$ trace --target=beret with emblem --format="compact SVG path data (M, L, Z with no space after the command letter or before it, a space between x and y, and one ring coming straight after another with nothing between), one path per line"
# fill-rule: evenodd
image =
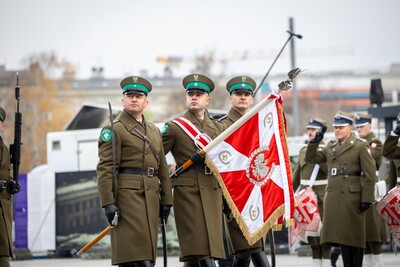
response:
M0 108L0 121L4 122L5 118L6 118L6 114L5 110L1 107Z
M355 115L354 122L355 127L359 127L364 126L368 124L371 124L372 120L372 115L368 114L365 114L359 113Z
M339 110L334 117L333 125L334 127L338 126L342 126L353 125L353 123L354 115L350 113L344 112Z
M123 91L123 94L131 94L146 95L146 97L151 90L152 90L152 86L150 82L147 80L139 76L131 76L124 78L120 83L120 85Z
M207 93L211 93L214 89L215 86L213 81L211 79L204 75L198 74L190 74L183 78L182 84L186 91L187 92Z
M320 118L316 117L312 117L309 121L309 122L306 127L306 129L321 129L325 124L326 126L326 121Z
M253 94L253 92L256 86L256 82L251 78L247 76L238 76L229 80L226 85L226 88L230 94L234 93L235 92L247 92L251 94Z

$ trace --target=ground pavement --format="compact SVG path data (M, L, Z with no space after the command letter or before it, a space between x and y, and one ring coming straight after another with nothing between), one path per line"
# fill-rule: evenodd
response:
M29 267L33 266L42 267L106 267L111 267L111 259L92 259L70 258L63 258L61 259L39 259L15 261L11 261L11 267ZM296 254L276 254L276 266L279 267L307 267L312 266L312 261L311 257L300 257ZM383 253L384 265L386 267L400 267L400 255L396 255L393 253ZM169 256L168 259L168 267L182 267L183 265L179 260L178 256ZM163 258L158 256L156 267L163 267ZM343 265L341 257L340 257L337 263L337 267L342 267Z

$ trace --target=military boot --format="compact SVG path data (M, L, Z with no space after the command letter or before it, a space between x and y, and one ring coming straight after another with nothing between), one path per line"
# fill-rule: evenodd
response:
M251 259L253 263L254 267L271 267L267 257L264 251L261 251L257 252L251 253Z
M214 259L210 258L208 258L206 259L199 260L201 261L199 263L201 267L216 267L216 265Z

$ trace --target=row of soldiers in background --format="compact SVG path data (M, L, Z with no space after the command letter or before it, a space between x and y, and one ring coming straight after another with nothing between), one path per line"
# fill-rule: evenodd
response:
M152 89L151 83L143 78L136 76L127 77L121 81L123 110L117 118L102 129L99 139L99 162L97 168L98 185L101 204L104 209L108 221L112 227L111 234L112 264L122 266L150 267L155 264L156 256L158 219L166 221L173 204L180 251L180 261L191 267L215 267L215 260L226 258L223 240L223 212L227 220L227 232L229 243L229 254L238 254L233 266L240 267L249 266L251 258L255 267L266 267L270 266L264 251L263 240L250 247L234 220L228 206L223 204L222 192L217 181L205 164L205 155L200 153L195 136L200 137L203 132L213 139L223 132L226 128L248 111L253 101L253 92L256 86L254 80L246 76L235 77L226 84L232 106L227 116L220 120L215 120L210 117L206 108L211 101L210 94L214 89L214 82L206 76L198 74L190 74L183 79L183 86L185 90L186 112L180 117L167 122L160 133L154 124L147 122L142 114L148 103L147 95ZM171 182L166 164L165 155L171 151L177 165L177 169L190 159L194 163Z
M393 159L400 158L400 149L398 143L400 132L400 112L397 118L397 126L389 135L386 140L384 146L372 131L372 116L368 114L360 114L354 115L340 111L334 116L333 125L336 139L325 145L322 141L326 130L326 121L319 118L313 118L306 127L308 134L308 145L302 148L299 155L299 162L293 173L293 187L302 189L310 185L317 195L319 212L323 223L321 237L308 237L308 242L311 247L314 266L335 266L338 255L341 250L344 266L362 266L364 254L366 266L383 266L382 257L382 244L387 241L386 228L384 220L377 212L374 202L374 188L379 179L377 174L382 161L382 155L390 159L391 168L387 180L390 189L395 186L399 179L400 165ZM352 131L353 122L360 138L356 137ZM334 246L331 262L331 246Z

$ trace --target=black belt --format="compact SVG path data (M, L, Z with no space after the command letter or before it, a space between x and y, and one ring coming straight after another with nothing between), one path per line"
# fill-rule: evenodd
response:
M186 170L187 172L202 173L209 175L211 174L211 171L206 165L202 164L193 164L187 169Z
M147 167L149 168L120 168L118 169L118 173L133 174L145 175L149 177L157 176L158 174L158 170L156 170L152 167Z
M332 176L336 176L340 175L349 176L362 176L362 172L360 171L354 171L339 169L339 170L336 168L332 168L329 173L331 177Z
M0 192L7 189L8 181L4 180L0 180Z

